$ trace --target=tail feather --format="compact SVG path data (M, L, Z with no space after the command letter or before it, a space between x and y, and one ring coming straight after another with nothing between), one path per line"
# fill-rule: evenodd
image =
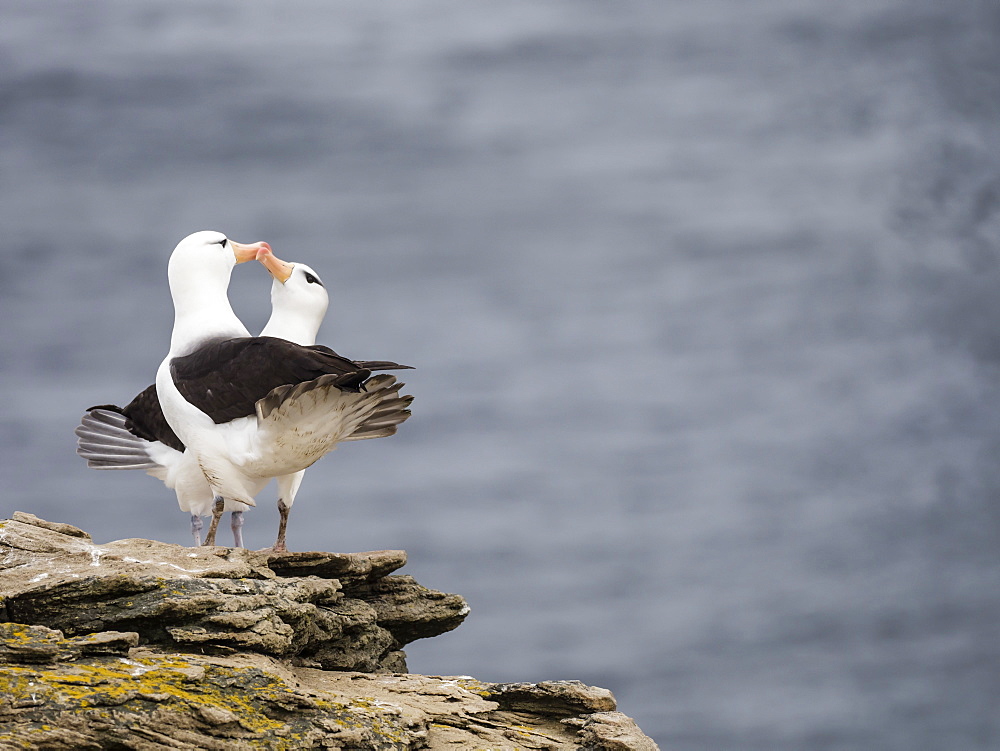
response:
M80 440L77 445L78 447L78 452L85 452L91 454L100 454L109 456L134 457L140 457L149 458L147 453L143 447L114 445L115 444L102 443Z
M406 396L398 398L382 401L370 419L366 423L372 420L376 420L386 415L406 410L413 401L413 396Z
M380 419L370 419L365 421L358 429L359 431L376 430L383 428L397 425L406 420L412 413L408 410L400 410L389 414L385 415Z
M113 405L105 405L90 408L82 419L82 425L112 425L124 428L128 418L121 412L121 408L116 407Z
M105 458L80 455L87 459L89 468L101 470L147 470L162 469L161 465L151 461L132 463L126 463L116 460L109 460Z
M132 437L127 438L117 435L107 434L96 431L84 429L82 426L76 429L75 433L82 442L88 441L106 446L134 447L136 438Z
M388 436L395 433L398 425L407 419L412 413L407 409L414 399L409 395L398 396L398 392L405 384L395 380L394 376L380 375L369 380L365 385L370 393L380 392L377 406L370 416L365 419L345 440L361 440Z
M134 435L125 428L126 417L105 407L93 408L85 414L75 432L78 437L77 453L87 460L89 467L97 469L116 469L121 470L144 469L155 469L162 466L152 458L148 452L149 442Z
M369 391L381 391L385 395L379 399L377 408L350 435L342 440L348 441L361 440L390 436L396 433L398 425L410 417L411 411L407 409L415 397L408 395L392 397L405 385L393 379L392 383L381 382L374 388L369 387ZM392 376L377 376L383 380Z
M398 428L398 424L408 419L411 413L407 410L399 415L398 419L387 425L372 425L366 424L360 427L343 440L347 441L365 440L382 437L387 437L395 434Z
M375 430L356 431L343 441L351 441L366 440L376 438L393 436L397 431L397 426Z

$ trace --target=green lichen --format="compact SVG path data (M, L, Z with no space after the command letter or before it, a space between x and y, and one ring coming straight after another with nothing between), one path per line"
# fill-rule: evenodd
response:
M342 703L304 696L280 679L257 668L235 668L177 655L138 655L129 660L114 657L93 659L88 662L56 665L5 665L0 671L0 694L14 701L32 701L19 718L18 743L26 731L45 734L54 711L65 717L77 717L87 721L102 717L120 726L122 716L130 716L132 726L155 711L169 711L185 717L199 717L199 710L221 710L235 718L235 723L223 723L224 728L210 727L205 731L214 736L238 738L244 746L280 749L295 748L311 738L327 733L313 723L323 719L347 730L360 731L387 747L405 742L405 730L393 715L381 712L373 699L361 698ZM308 708L296 704L296 698L308 698ZM0 723L0 740L4 728Z

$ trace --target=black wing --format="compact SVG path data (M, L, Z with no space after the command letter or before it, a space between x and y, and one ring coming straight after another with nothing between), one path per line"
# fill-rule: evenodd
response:
M403 365L390 361L352 361L356 366L373 371L391 370L400 369L413 369L412 366ZM325 345L313 345L308 348L327 353L338 357L342 357Z
M188 355L172 359L170 365L172 378L182 396L190 403L211 417L216 424L255 414L255 403L278 386L308 382L326 374L340 377L333 384L344 390L360 391L371 370L338 355L325 347L304 347L276 337L248 337L209 342Z
M103 409L122 414L127 418L125 426L133 435L148 441L158 441L176 450L183 452L185 447L166 421L162 411L154 383L139 394L124 408L113 405L98 405L87 410Z

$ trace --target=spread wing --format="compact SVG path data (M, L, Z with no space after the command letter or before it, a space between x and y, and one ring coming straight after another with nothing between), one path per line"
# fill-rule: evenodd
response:
M338 355L328 348L319 346L305 347L274 337L247 337L209 342L188 355L171 360L170 369L175 385L187 401L211 417L216 424L255 414L255 404L277 387L308 382L323 376L334 376L327 382L342 390L357 392L365 390L363 384L372 370Z

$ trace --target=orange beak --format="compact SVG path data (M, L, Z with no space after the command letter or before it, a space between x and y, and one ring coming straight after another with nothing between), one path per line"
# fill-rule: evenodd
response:
M294 264L285 262L274 256L269 246L265 245L266 246L257 252L256 259L261 262L273 278L277 280L283 284L289 279L294 268Z
M230 240L229 244L234 254L237 264L257 259L256 258L258 253L265 249L270 253L270 246L265 242L259 242L247 245Z

